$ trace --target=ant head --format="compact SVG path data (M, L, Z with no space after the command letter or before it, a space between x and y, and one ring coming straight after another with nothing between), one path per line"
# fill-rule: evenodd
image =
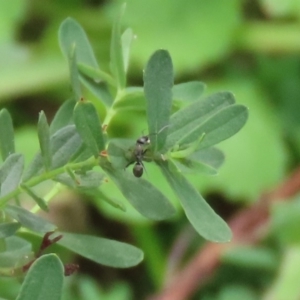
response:
M135 177L140 178L143 174L144 168L142 164L143 163L138 162L134 165L133 169L133 173Z
M149 136L144 136L140 137L139 139L137 139L136 143L137 141L137 144L143 145L150 144L150 140Z
M159 134L168 127L171 125L165 125L167 126L163 126L157 133L151 133L148 135L144 135L138 139L136 140L137 144L142 145L150 144L150 136L157 135Z

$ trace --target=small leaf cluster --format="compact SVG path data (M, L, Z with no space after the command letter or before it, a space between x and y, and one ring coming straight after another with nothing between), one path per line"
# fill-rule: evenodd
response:
M214 175L224 160L223 154L213 146L237 133L245 124L248 114L247 108L236 103L233 95L228 92L220 92L206 97L202 96L206 85L196 81L174 85L174 74L172 61L169 53L165 50L158 50L150 57L144 72L144 87L127 87L126 81L131 43L134 38L131 28L121 32L121 17L125 7L115 22L112 33L110 57L111 72L103 71L99 66L85 32L75 20L68 18L61 25L59 32L59 40L62 51L68 61L72 91L72 95L59 109L50 125L44 112L40 113L37 127L40 150L24 171L24 155L15 151L13 122L7 110L3 108L0 113L0 149L3 162L0 168L0 207L3 213L0 228L0 236L6 248L0 254L0 273L17 273L32 257L32 247L27 237L33 235L41 237L48 232L57 230L56 226L18 205L9 204L9 200L16 199L22 193L27 193L41 210L48 211L48 203L51 199L37 194L33 187L49 179L83 193L97 193L105 181L112 181L134 208L142 215L152 220L161 220L170 218L177 212L166 196L147 179L139 178L124 170L128 165L139 163L144 167L143 161L156 164L177 196L188 219L199 234L210 241L227 242L231 237L231 232L228 226L211 208L192 184L185 178L185 173L198 172ZM143 257L142 251L133 246L119 242L92 236L58 232L62 237L57 243L72 251L103 265L123 268L133 266L140 262ZM143 109L147 117L149 145L138 145L137 141L110 137L107 130L112 124L114 115L123 114L132 109ZM53 254L36 259L30 268L18 299L27 299L34 289L28 287L35 278L42 278L40 274L44 268L50 268L58 277L57 289L61 289L62 265L59 259ZM83 86L93 93L98 102L87 101L83 94ZM102 198L115 207L124 210L124 206L113 199ZM105 118L101 121L97 108L100 104L105 110ZM38 291L42 294L50 287L38 284ZM136 157L139 150L140 157Z

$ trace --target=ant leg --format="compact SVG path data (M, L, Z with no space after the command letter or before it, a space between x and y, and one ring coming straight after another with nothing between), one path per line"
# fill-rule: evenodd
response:
M128 163L127 164L124 169L125 170L127 170L125 169L136 162L134 161Z

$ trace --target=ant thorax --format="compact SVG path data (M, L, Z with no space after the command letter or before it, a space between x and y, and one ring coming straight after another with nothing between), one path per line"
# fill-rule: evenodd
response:
M150 161L149 158L145 157L146 152L148 152L150 144L150 139L149 135L144 135L137 139L136 142L135 146L132 152L132 161L131 161L127 164L125 168L127 168L129 165L134 164L133 171L134 176L137 177L141 177L143 174L144 170L146 171L144 166L143 161ZM158 134L170 125L167 125L162 128L157 134Z

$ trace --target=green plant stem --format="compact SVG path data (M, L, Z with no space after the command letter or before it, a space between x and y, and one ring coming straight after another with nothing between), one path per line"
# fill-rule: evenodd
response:
M56 183L52 189L43 197L44 201L48 204L53 197L58 194L58 193L61 189L61 185L60 183ZM36 213L41 209L39 205L36 204L31 210L32 213Z
M91 157L91 158L83 162L75 163L71 163L57 169L46 172L38 176L32 178L26 182L22 183L27 185L28 187L32 187L44 181L55 178L58 175L65 173L65 168L68 167L73 170L78 170L84 168L97 166L99 162L98 163L98 158ZM4 196L0 198L0 208L4 206L10 199L16 196L22 192L23 191L20 186L18 188Z
M124 90L119 90L118 88L117 94L114 101L113 102L112 106L108 109L104 120L103 123L105 125L109 126L109 124L112 119L115 115L117 111L114 108L116 104L121 99L122 99L124 92Z

